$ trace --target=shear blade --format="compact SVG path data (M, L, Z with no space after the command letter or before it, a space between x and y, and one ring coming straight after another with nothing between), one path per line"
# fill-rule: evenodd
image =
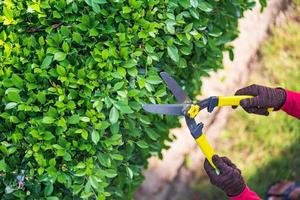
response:
M157 113L167 115L184 115L183 110L184 112L185 107L189 105L185 104L145 104L147 105L143 105L143 109L146 111L153 113Z
M173 78L168 75L169 74L165 72L161 72L160 75L161 77L164 81L175 97L179 103L189 102L193 102L191 100L178 84Z

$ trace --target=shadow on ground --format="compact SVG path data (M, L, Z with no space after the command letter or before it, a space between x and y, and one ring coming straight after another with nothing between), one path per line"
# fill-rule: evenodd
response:
M295 140L288 148L282 150L280 156L276 156L265 165L257 168L254 175L250 177L247 182L250 187L255 191L262 197L267 190L269 185L280 180L289 180L296 181L300 182L300 158L299 160L300 152L300 131L298 136ZM274 133L274 137L276 137L276 133ZM281 141L284 142L286 141Z

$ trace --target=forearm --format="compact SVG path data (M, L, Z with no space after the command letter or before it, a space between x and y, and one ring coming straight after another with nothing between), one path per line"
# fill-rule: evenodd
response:
M299 119L300 119L300 93L294 92L288 90L284 90L286 91L286 101L282 108L281 109L286 112L286 113Z
M255 192L251 191L249 187L247 185L246 187L241 194L237 195L239 196L230 197L230 200L261 200L261 199Z

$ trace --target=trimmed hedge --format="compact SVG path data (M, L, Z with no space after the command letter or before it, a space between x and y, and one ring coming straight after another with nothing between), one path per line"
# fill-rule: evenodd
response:
M222 68L222 51L229 51L232 58L232 48L225 45L238 36L237 26L238 18L242 17L244 11L253 7L255 3L251 0L224 0L220 1L188 0L150 0L146 1L132 0L35 0L31 1L3 0L0 4L0 115L0 194L4 200L17 198L54 200L59 199L129 199L143 179L141 172L150 156L161 156L161 149L166 148L164 141L169 140L168 129L177 125L177 119L144 113L140 108L143 103L165 103L173 101L167 94L166 89L158 75L159 71L164 70L175 76L192 93L197 93L201 87L200 76L207 76L209 71Z

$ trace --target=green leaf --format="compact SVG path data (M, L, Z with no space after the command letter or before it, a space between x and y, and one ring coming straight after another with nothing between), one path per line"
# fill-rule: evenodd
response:
M66 126L66 122L64 118L62 118L57 121L57 126L59 126L65 128L66 128L67 124Z
M15 88L8 88L5 93L10 101L19 103L21 102L21 98L19 94L20 90L19 90Z
M51 132L48 131L44 134L43 139L47 141L54 139L52 138L56 138L55 137Z
M222 35L222 31L216 28L208 32L209 35L215 37L220 37Z
M98 185L99 187L97 179L95 176L89 176L89 181L92 186L94 189L98 189Z
M116 171L112 169L109 169L105 170L105 176L109 178L113 178L118 175Z
M140 148L144 149L149 148L148 144L144 141L142 140L140 141L138 141L137 144Z
M198 8L203 11L206 12L211 12L213 9L212 5L209 4L209 3L202 0L199 2Z
M170 19L176 20L175 19L175 17L173 13L167 13L166 16Z
M128 167L126 165L126 170L127 174L131 180L133 178L133 174L132 170Z
M171 19L167 19L165 23L166 23L167 31L172 34L175 34L175 27L174 26L176 25L176 21Z
M76 43L81 44L82 42L82 38L80 34L76 32L74 32L73 35L73 39Z
M89 190L85 189L86 190L82 192L80 196L80 199L92 199L90 198L94 193L90 191L90 188ZM89 184L89 181L87 185L86 183L86 186L91 184ZM84 187L86 188L88 187Z
M63 52L58 52L54 54L54 60L61 61L65 60L66 58L66 54Z
M97 13L100 13L101 9L100 11L100 7L99 4L104 4L108 2L105 0L85 0L85 1L88 5L92 7L93 11Z
M182 7L186 9L190 7L191 3L190 5L190 0L180 0L179 3Z
M49 184L45 187L44 191L44 195L47 196L51 195L53 191L53 184Z
M56 70L59 75L63 76L67 73L66 72L65 68L59 65L58 64Z
M198 4L198 0L190 0L190 5L191 3L192 7L197 8L199 3Z
M89 36L95 37L99 35L99 33L97 29L93 28L94 29L90 29L89 32Z
M105 48L102 52L102 58L106 60L109 56L109 51L106 49Z
M146 82L150 83L151 84L158 84L162 83L162 81L160 77L156 76L148 76L150 77L146 78Z
M68 53L70 49L70 48L67 42L63 42L62 48L65 53Z
M159 136L154 130L150 129L146 129L146 133L152 140L156 141L159 137Z
M122 47L120 50L120 54L122 57L123 58L126 60L128 60L129 54L128 56L129 52L129 48L127 47Z
M118 74L122 76L123 77L127 76L126 75L126 69L122 67L118 67L117 70Z
M261 13L263 10L265 6L266 8L267 3L267 0L259 0L259 2L261 5ZM251 5L250 8L251 10L252 6L254 7L256 5ZM254 3L255 3L255 2L254 1Z
M15 116L10 116L10 122L14 123L18 123L21 121Z
M92 141L95 143L93 144L97 144L98 143L100 139L100 135L99 132L98 132L94 130L93 130L91 135Z
M199 19L199 12L195 9L191 9L189 10L193 18L198 19Z
M146 43L145 48L145 50L149 53L153 53L155 49L155 48L150 45L151 44Z
M56 120L54 118L49 116L45 116L43 119L43 123L46 124L51 124Z
M123 81L121 82L119 82L114 85L114 90L117 91L123 87L124 83Z
M95 3L100 4L106 4L107 2L107 0L94 0Z
M86 140L88 139L88 132L84 130L83 130L81 134L82 138Z
M80 170L78 171L73 175L77 177L82 177L86 175L85 170Z
M131 97L139 96L137 95L141 92L139 90L133 89L134 90L129 90L128 92L128 96Z
M99 161L101 164L102 165L105 167L111 167L111 160L109 156L107 155L109 154L105 154L101 153L102 154L98 154L97 157Z
M111 111L110 109L109 119L112 124L116 123L118 121L119 117L119 113L116 107L112 107Z
M180 52L184 55L190 55L192 52L192 47L188 46L190 47L184 47L180 48Z
M193 27L193 23L188 24L184 29L184 32L187 33L191 31Z
M125 158L121 155L119 154L110 154L111 158L114 158L112 159L121 161Z
M6 164L4 159L3 158L0 162L0 172L6 172L7 166L7 164Z
M59 200L59 198L55 196L49 196L51 197L46 197L46 200Z
M179 63L179 57L178 50L176 46L168 46L167 49L168 54L171 59L177 63L178 61Z
M137 61L134 59L132 59L128 61L123 64L122 67L129 68L131 68L137 65Z
M41 35L38 40L39 44L42 46L46 45L45 44L45 41L43 37Z
M77 169L84 169L86 166L86 164L82 162L79 162L76 166Z
M133 113L133 110L129 107L130 106L125 103L120 101L117 101L115 105L117 109L121 111L121 113Z
M131 68L127 70L129 75L133 77L136 77L138 75L138 71L137 68L133 67L134 68Z
M8 94L8 99L11 101L17 102L21 102L21 96L20 98L19 93L12 92Z
M80 120L84 122L90 122L90 118L88 117L80 117Z
M80 119L79 115L74 115L70 117L69 116L68 123L71 124L78 124L80 120Z
M178 66L180 68L186 68L187 66L187 62L184 58L180 58L180 60Z
M20 89L24 88L23 87L24 82L23 79L16 74L13 74L12 76L12 80L15 86L19 88Z
M127 14L131 12L131 8L127 6L123 6L122 8L122 12L125 14Z
M5 110L9 110L17 106L18 104L14 102L9 102L7 105L6 103Z
M151 57L149 56L147 56L147 63L145 64L150 65L151 65L153 61Z
M52 146L56 149L60 150L64 150L65 149L61 146L57 144L55 144Z
M228 51L229 53L229 57L232 62L234 59L234 54L233 49L229 49Z
M44 104L46 101L46 96L44 92L38 92L37 96L37 100L42 104Z

